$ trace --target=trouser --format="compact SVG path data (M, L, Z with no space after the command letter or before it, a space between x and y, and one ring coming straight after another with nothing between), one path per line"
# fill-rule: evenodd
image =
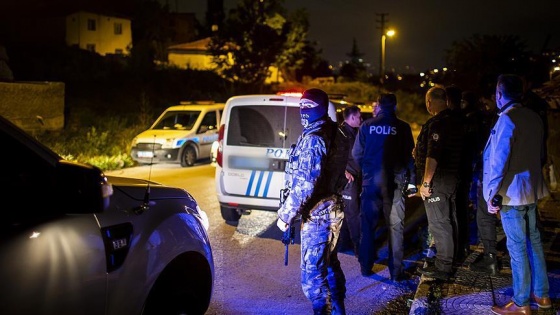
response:
M337 256L336 245L344 215L341 208L341 201L334 196L319 201L310 212L308 219L302 222L301 241L301 279L302 289L305 295L312 303L314 314L331 314L332 302L343 303L346 293L346 280Z
M480 181L477 186L478 198L476 219L479 238L483 245L485 253L497 254L496 243L497 245L497 235L496 226L498 222L497 216L488 212L488 207L483 195L482 185L482 181Z
M339 243L338 249L350 248L356 251L359 247L360 237L361 233L360 216L360 201L359 196L361 189L361 179L355 177L354 181L347 184L342 192L344 218L341 229L338 243Z
M506 236L506 243L510 255L513 283L513 295L512 299L517 305L524 306L529 305L530 295L532 293L539 297L549 297L549 286L546 263L539 230L537 226L537 206L534 202L533 204L518 206L503 206L500 211L501 215L501 220Z
M428 221L429 230L434 239L437 250L435 264L438 269L445 272L452 272L452 267L454 252L453 229L451 221L451 200L455 197L458 180L456 174L444 174L440 171L436 173L432 180L432 195L424 200L424 204Z
M405 201L401 192L404 180L404 175L397 175L394 180L387 185L368 185L363 187L361 197L361 208L362 236L360 244L359 261L363 270L370 270L373 266L376 259L376 234L382 214L388 231L389 265L389 270L392 278L397 276L403 271L402 262L404 254L404 247L403 243L404 231Z
M455 249L454 254L455 259L459 258L461 259L465 259L464 254L469 247L469 209L468 205L469 201L468 197L470 184L471 174L465 174L464 178L459 179L457 186L457 192L456 197L453 201L455 207L452 207L453 221Z

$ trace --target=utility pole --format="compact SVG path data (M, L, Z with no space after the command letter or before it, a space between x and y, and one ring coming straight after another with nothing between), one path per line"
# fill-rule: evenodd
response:
M386 37L385 32L386 26L385 26L388 21L386 18L387 15L388 17L388 13L376 13L376 16L380 17L375 21L380 24L375 28L381 30L381 42L380 49L379 70L379 74L381 83L383 83L384 79L385 69L385 41Z

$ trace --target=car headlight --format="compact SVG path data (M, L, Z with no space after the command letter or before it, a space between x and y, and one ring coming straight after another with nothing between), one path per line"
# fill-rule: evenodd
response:
M209 227L209 220L207 215L205 211L204 211L197 205L196 209L197 209L198 214L202 224L206 231L208 231Z

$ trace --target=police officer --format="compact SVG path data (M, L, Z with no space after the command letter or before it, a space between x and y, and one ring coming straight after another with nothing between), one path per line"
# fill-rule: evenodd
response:
M301 216L301 283L304 294L312 303L314 314L345 314L344 300L346 292L346 281L337 256L336 245L344 215L342 211L341 198L330 183L333 173L339 173L344 176L345 163L335 170L328 164L328 154L330 153L334 131L338 131L337 124L331 121L327 114L329 100L327 94L319 89L309 89L304 92L300 101L301 122L304 128L295 146L291 149L286 169L286 184L289 194L279 210L277 226L285 232L297 216Z
M361 191L361 172L356 162L353 158L351 150L348 151L348 161L345 172L345 176L348 181L342 192L342 196L344 208L344 220L342 226L338 243L339 252L349 249L353 251L354 255L358 255L361 230L360 221L360 208L359 195ZM362 121L361 111L358 106L354 105L344 108L343 113L344 120L340 126L348 137L348 141L353 145L360 125Z
M433 265L421 267L417 270L427 277L446 280L450 277L453 271L454 244L453 239L453 229L451 220L452 202L455 198L458 183L464 132L462 128L456 128L461 125L456 115L453 115L447 107L447 98L445 90L440 87L431 87L426 94L426 109L433 116L423 125L416 144L415 153L416 168L418 172L417 178L421 180L420 194L424 202L428 223L428 228L434 239L437 250L436 258Z
M367 277L373 274L372 268L376 259L376 251L375 240L376 230L383 215L387 226L389 235L389 268L392 280L402 280L403 272L403 242L405 207L405 202L402 190L407 181L407 175L415 184L415 172L412 154L414 143L410 125L397 117L395 112L397 103L396 96L392 94L381 94L378 100L375 116L363 122L359 129L352 152L355 159L362 171L361 216L362 235L360 244L359 259L362 275Z

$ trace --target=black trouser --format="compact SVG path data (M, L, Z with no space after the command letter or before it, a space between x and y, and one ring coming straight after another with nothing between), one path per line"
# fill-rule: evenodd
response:
M432 193L430 197L424 199L424 204L428 221L428 228L434 239L437 251L435 265L440 270L446 272L452 272L452 266L454 253L453 229L451 216L452 206L451 202L455 197L458 182L458 178L456 174L445 174L441 171L437 171L432 180Z
M485 253L489 253L496 254L497 235L496 226L498 222L496 215L488 212L488 207L483 195L482 184L480 180L477 186L478 199L477 202L477 212L476 217L478 233L480 240L483 244Z
M359 260L360 264L363 269L371 269L376 259L376 233L379 227L379 222L383 216L388 233L389 263L389 269L392 277L398 276L402 271L402 263L404 252L403 237L404 233L405 201L401 192L405 175L397 175L394 180L390 180L388 184L382 180L373 185L364 186L361 195L361 215L362 235L360 245Z
M453 221L455 249L454 254L455 259L459 258L461 259L465 259L464 255L464 251L469 248L469 206L468 208L469 200L469 190L472 177L472 174L464 174L464 176L458 180L456 198L452 201L454 205L452 208Z
M344 218L339 238L339 249L351 249L356 251L359 247L361 231L360 218L360 199L359 195L361 191L361 179L355 176L354 181L347 184L342 192Z

